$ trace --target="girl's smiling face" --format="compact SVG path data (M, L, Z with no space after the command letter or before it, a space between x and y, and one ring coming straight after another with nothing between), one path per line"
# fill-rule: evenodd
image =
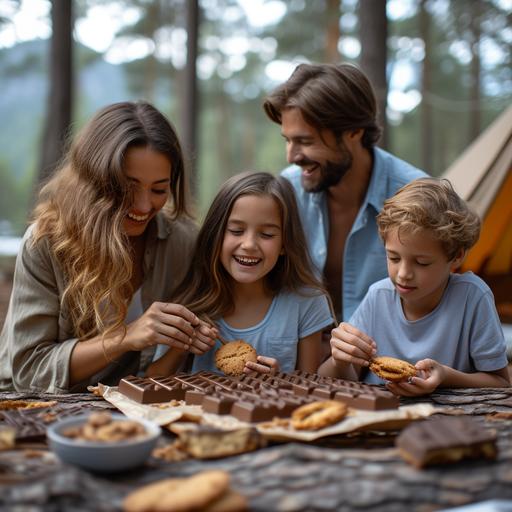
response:
M399 233L397 227L386 234L385 247L387 255L387 264L389 276L400 296L405 316L411 320L420 318L431 312L440 302L451 272L462 263L464 256L464 251L453 259L449 260L440 242L430 230L422 230L416 233Z
M124 171L133 188L133 201L124 219L124 231L131 237L143 234L149 222L166 203L170 193L171 164L167 156L148 147L136 147L127 149L124 165Z
M238 198L234 204L226 225L220 257L223 266L236 283L247 284L257 283L263 285L265 276L273 269L283 251L282 238L282 225L281 214L277 203L271 196L245 195Z

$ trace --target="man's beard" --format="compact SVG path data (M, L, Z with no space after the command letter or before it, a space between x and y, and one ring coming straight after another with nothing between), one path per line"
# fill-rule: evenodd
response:
M340 162L332 162L328 161L323 165L318 168L320 176L317 182L309 185L303 178L302 183L303 187L306 192L315 193L325 191L329 188L338 184L352 166L353 159L351 153L345 149L342 152ZM295 163L301 167L313 165L316 163L315 162L305 159Z

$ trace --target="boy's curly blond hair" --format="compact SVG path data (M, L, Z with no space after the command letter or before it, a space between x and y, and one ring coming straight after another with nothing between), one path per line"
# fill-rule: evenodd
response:
M383 208L377 217L377 223L380 237L385 241L387 233L398 227L398 234L405 233L416 233L421 230L431 230L440 242L449 260L454 259L461 249L468 250L476 243L479 237L481 222L477 214L472 211L464 200L458 196L448 179L430 178L421 178L411 182L403 187L393 196L384 202Z

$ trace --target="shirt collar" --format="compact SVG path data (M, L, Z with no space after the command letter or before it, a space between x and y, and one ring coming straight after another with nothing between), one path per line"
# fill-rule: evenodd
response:
M386 171L383 156L383 151L378 148L373 148L373 165L372 172L368 189L365 200L365 205L371 205L377 213L382 209L384 202L387 197Z
M167 239L170 234L171 230L171 226L166 215L160 210L152 220L148 228L149 229L148 236L154 239L156 238L161 239Z

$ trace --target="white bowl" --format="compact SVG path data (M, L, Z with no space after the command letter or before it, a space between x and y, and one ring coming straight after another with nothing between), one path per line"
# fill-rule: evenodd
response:
M124 471L142 465L149 457L161 433L160 427L153 422L143 419L132 420L121 414L112 414L112 421L128 420L136 421L144 426L148 435L136 439L117 442L93 442L73 439L62 435L63 430L83 424L88 420L89 414L85 414L58 421L47 428L47 436L51 450L57 454L64 462L76 465L89 470L104 472Z

